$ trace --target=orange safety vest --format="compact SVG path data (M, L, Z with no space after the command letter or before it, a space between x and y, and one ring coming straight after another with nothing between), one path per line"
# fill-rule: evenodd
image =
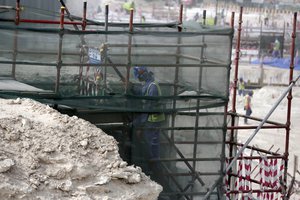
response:
M244 105L245 109L251 108L251 97L247 94L245 97Z

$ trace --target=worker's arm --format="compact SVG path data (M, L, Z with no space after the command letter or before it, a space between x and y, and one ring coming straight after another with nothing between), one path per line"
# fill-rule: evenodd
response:
M155 84L151 84L151 85L148 92L148 96L158 96L159 95L158 92L157 86Z
M146 109L149 110L154 109L154 110L158 109L159 105L158 100L147 100L147 102L145 106ZM160 96L159 95L158 89L156 84L151 84L148 90L148 95L145 96L149 96L154 97Z

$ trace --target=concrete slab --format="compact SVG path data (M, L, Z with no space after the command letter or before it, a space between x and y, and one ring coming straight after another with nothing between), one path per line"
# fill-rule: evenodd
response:
M24 91L41 92L45 92L45 90L34 87L15 80L9 79L1 79L0 77L0 90L15 91Z

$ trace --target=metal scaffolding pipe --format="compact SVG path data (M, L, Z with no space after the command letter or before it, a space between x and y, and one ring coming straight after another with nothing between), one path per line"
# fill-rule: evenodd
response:
M108 39L107 33L108 29L108 25L109 25L108 21L109 13L109 6L107 3L105 6L105 23L104 25L106 33L105 34L105 45L107 45ZM104 82L104 88L107 89L107 66L104 66L103 80ZM106 64L108 63L108 59L106 55L107 55L107 51L105 51L104 59L104 63ZM108 48L107 46L106 49Z
M231 19L231 26L234 31L234 18L235 14L236 13L232 12ZM233 128L230 132L230 142L231 142L235 141L234 140L234 131ZM229 156L232 157L233 151L233 145L230 143L229 148ZM233 115L231 115L231 125L232 127L235 126L235 116ZM229 175L229 186L230 184L231 179ZM226 112L228 113L228 105L226 106L227 108ZM233 98L234 99L237 97L233 95L232 99ZM236 88L233 89L236 90ZM235 111L234 112L235 114Z
M179 18L178 31L179 32L183 31L182 30L182 26L181 28L182 25L183 19L183 4L180 4Z
M20 0L16 0L16 9L15 24L18 25L19 25L20 19Z
M59 35L59 43L58 56L56 65L57 71L55 86L55 93L58 94L59 92L60 79L60 75L62 64L62 49L63 37L63 33L62 31ZM62 6L61 8L60 17L60 29L63 30L64 28L64 17L65 7Z
M258 127L259 126L231 126L227 127L227 129L232 130L247 129L254 129ZM261 129L276 129L281 128L286 129L286 125L281 125L283 126L262 126Z
M284 175L283 180L285 184L284 187L285 191L287 188L286 184L287 182L287 171L288 165L289 147L290 129L291 117L291 113L292 93L292 89L290 89L287 98L288 102L287 109L287 117L286 126L287 124L286 131L286 136L285 155L285 159L284 166L285 164L284 171ZM294 13L293 22L292 42L290 50L290 71L289 80L290 84L295 84L295 82L293 82L293 78L295 50L295 42L296 34L297 16L297 12ZM285 195L284 199L288 199L287 195L286 197Z
M147 47L151 48L156 47L193 47L195 48L207 46L206 44L200 44L202 43L194 44L164 44L160 43L154 44L155 43L149 44L140 44L136 43L131 46L133 47ZM109 43L108 46L111 47L127 47L127 44L115 44Z
M257 189L255 190L243 190L242 192L244 193L261 193L262 191L263 190ZM263 192L267 192L265 193L271 192L269 193L274 192L281 192L281 189L264 189ZM235 194L241 193L241 192L240 190L233 190L228 193Z
M82 26L82 30L85 30L86 29L87 21L86 17L87 11L87 2L85 2L87 1L83 2L83 13Z
M280 103L290 91L297 81L299 80L300 76L300 75L294 80L296 81L292 81L289 86L286 90L279 98L275 103L263 120L258 126L255 130L247 140L240 150L239 150L235 156L232 160L227 167L225 172L224 173L225 175L229 171L237 159L242 153L247 146L252 140L256 135L263 125L275 110ZM215 182L215 183L210 189L205 196L204 200L208 200L207 199L212 191L214 190L220 180L220 179Z
M203 19L202 17L203 21L203 25L206 25L206 10L203 10Z
M49 20L43 20L27 19L21 19L18 21L25 23L34 23L49 24L61 24L61 21ZM82 22L68 21L63 21L63 24L76 25L83 25L83 23Z
M262 121L262 119L260 118L249 116L244 115L235 113L236 114L232 113L230 113L228 114L234 115L238 117L247 117L249 119L256 121ZM266 123L267 123L280 126L284 126L287 124L280 123L273 121L267 120Z
M253 146L247 146L246 148L257 151L258 152L269 154L274 156L278 156L282 154L278 154L277 152L273 152L269 151L272 149L266 150ZM243 146L243 144L234 142L232 143L235 144L237 146Z
M105 25L105 31L108 31L108 21L109 9L109 5L106 4L105 7L105 22L104 27Z
M241 160L245 159L250 160L257 160L261 159L261 156L241 156L243 157L239 157L235 160ZM267 158L270 159L268 158L275 159L277 158L284 159L284 155L278 155L276 156L265 156L265 158Z
M236 49L235 64L234 84L233 96L232 107L233 112L236 112L236 92L237 88L238 74L239 63L240 53L241 35L242 27L242 21L243 7L240 7L239 22L238 32L237 39Z
M62 6L60 12L61 10L60 15L60 20L59 25L60 23L60 29L64 29L64 21L65 11L65 7Z

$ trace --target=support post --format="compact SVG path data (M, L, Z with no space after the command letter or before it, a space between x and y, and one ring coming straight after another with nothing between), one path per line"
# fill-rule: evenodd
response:
M182 31L182 27L180 26L182 26L183 18L183 4L181 4L180 7L179 19L178 30L180 33Z
M60 11L60 25L59 42L59 47L58 51L57 66L56 64L57 69L57 73L55 87L55 93L58 94L59 92L60 78L60 74L62 63L62 44L63 38L64 22L64 17L65 7L62 6Z
M182 26L181 28L183 17L183 3L182 5L181 3L179 12L178 27L178 32L181 32L182 30ZM178 75L178 67L177 65L175 71L174 85L174 89L173 93L175 97L177 95ZM174 112L176 108L176 101L174 98L173 102L173 106L172 121L172 127L176 126L175 125L175 120L176 114ZM176 50L176 64L179 64L180 62L180 56L179 58L180 52L180 47L178 46ZM171 141L174 142L174 132L172 129L171 137ZM181 44L181 37L179 36L178 35L177 42L178 45Z
M15 24L18 25L19 25L20 19L20 0L17 0L16 3L16 9Z
M132 42L133 26L133 14L134 10L132 7L130 10L129 32L128 49L127 60L128 60L126 72L125 87L125 93L129 92L128 91L129 83L130 73L131 63L132 65L131 60L131 50Z
M60 15L60 29L64 29L64 17L65 7L62 6L60 12L61 10Z
M174 85L173 95L175 96L177 95L178 85L179 68L180 67L176 66L175 70ZM179 56L181 52L180 46L181 42L181 37L182 36L178 35L177 41L176 56L176 65L178 65L180 62L180 56ZM173 99L172 106L171 126L173 128L175 126L176 112L175 113L176 107L176 99ZM180 5L180 6L178 22L178 32L181 32L182 30L182 26L181 28L183 17L183 4ZM170 145L174 145L175 149L176 147L174 143L174 130L172 129L171 131L170 138L168 134L165 134L166 137L170 144ZM181 155L181 153L178 149L177 153L180 155ZM190 167L191 169L195 169L191 166ZM187 189L189 188L185 188L185 190ZM183 158L183 155L182 156Z
M230 138L229 153L229 157L231 158L233 154L233 148L234 136L235 130L231 129L233 130L230 130ZM231 19L231 27L234 31L234 22L235 12L232 12ZM230 117L231 115L231 126L235 126L235 115L231 114ZM233 89L235 92L234 94L233 92L232 100L235 99L236 99L236 85L235 86ZM231 175L228 175L228 183L230 187L231 184ZM231 94L229 92L229 99ZM226 109L227 110L228 106ZM227 175L226 173L225 176Z
M284 156L285 154L284 169L284 176L283 178L285 190L288 188L286 188L287 180L288 161L289 155L289 143L290 133L291 113L292 93L292 89L291 89L288 94L287 99L288 100L287 109L286 134L286 139L285 151ZM289 84L292 84L293 82L294 61L295 57L295 46L296 32L297 16L297 12L294 13L293 22L292 42L290 50L290 67ZM286 199L288 199L288 197L283 198Z
M87 2L85 2L87 1L83 2L83 13L82 26L82 30L85 30L86 28L87 22L86 18L87 10Z
M239 23L237 39L236 49L235 64L234 84L233 97L236 97L237 84L238 78L238 69L239 65L240 51L240 45L242 26L242 21L243 7L240 7ZM233 98L232 105L232 110L235 114L236 110L236 98Z
M108 32L107 34L108 28L108 22L109 10L109 6L107 3L105 6L105 32L106 30L105 37L105 42L107 45L108 38L107 36ZM107 85L107 66L105 66L104 69L104 78L103 76L104 82L104 87L106 91ZM106 65L108 61L107 58L107 51L105 54L104 61Z
M203 23L202 21L203 25L206 25L206 10L203 10Z
M14 33L14 39L13 52L13 56L12 71L12 78L15 79L16 79L16 60L18 52L18 30L15 30Z
M15 30L14 35L14 41L13 52L13 56L12 73L12 78L14 79L16 78L15 74L16 70L16 63L15 65L17 55L18 39L18 30ZM16 12L15 21L15 25L19 25L20 19L20 0L17 0L16 3Z

